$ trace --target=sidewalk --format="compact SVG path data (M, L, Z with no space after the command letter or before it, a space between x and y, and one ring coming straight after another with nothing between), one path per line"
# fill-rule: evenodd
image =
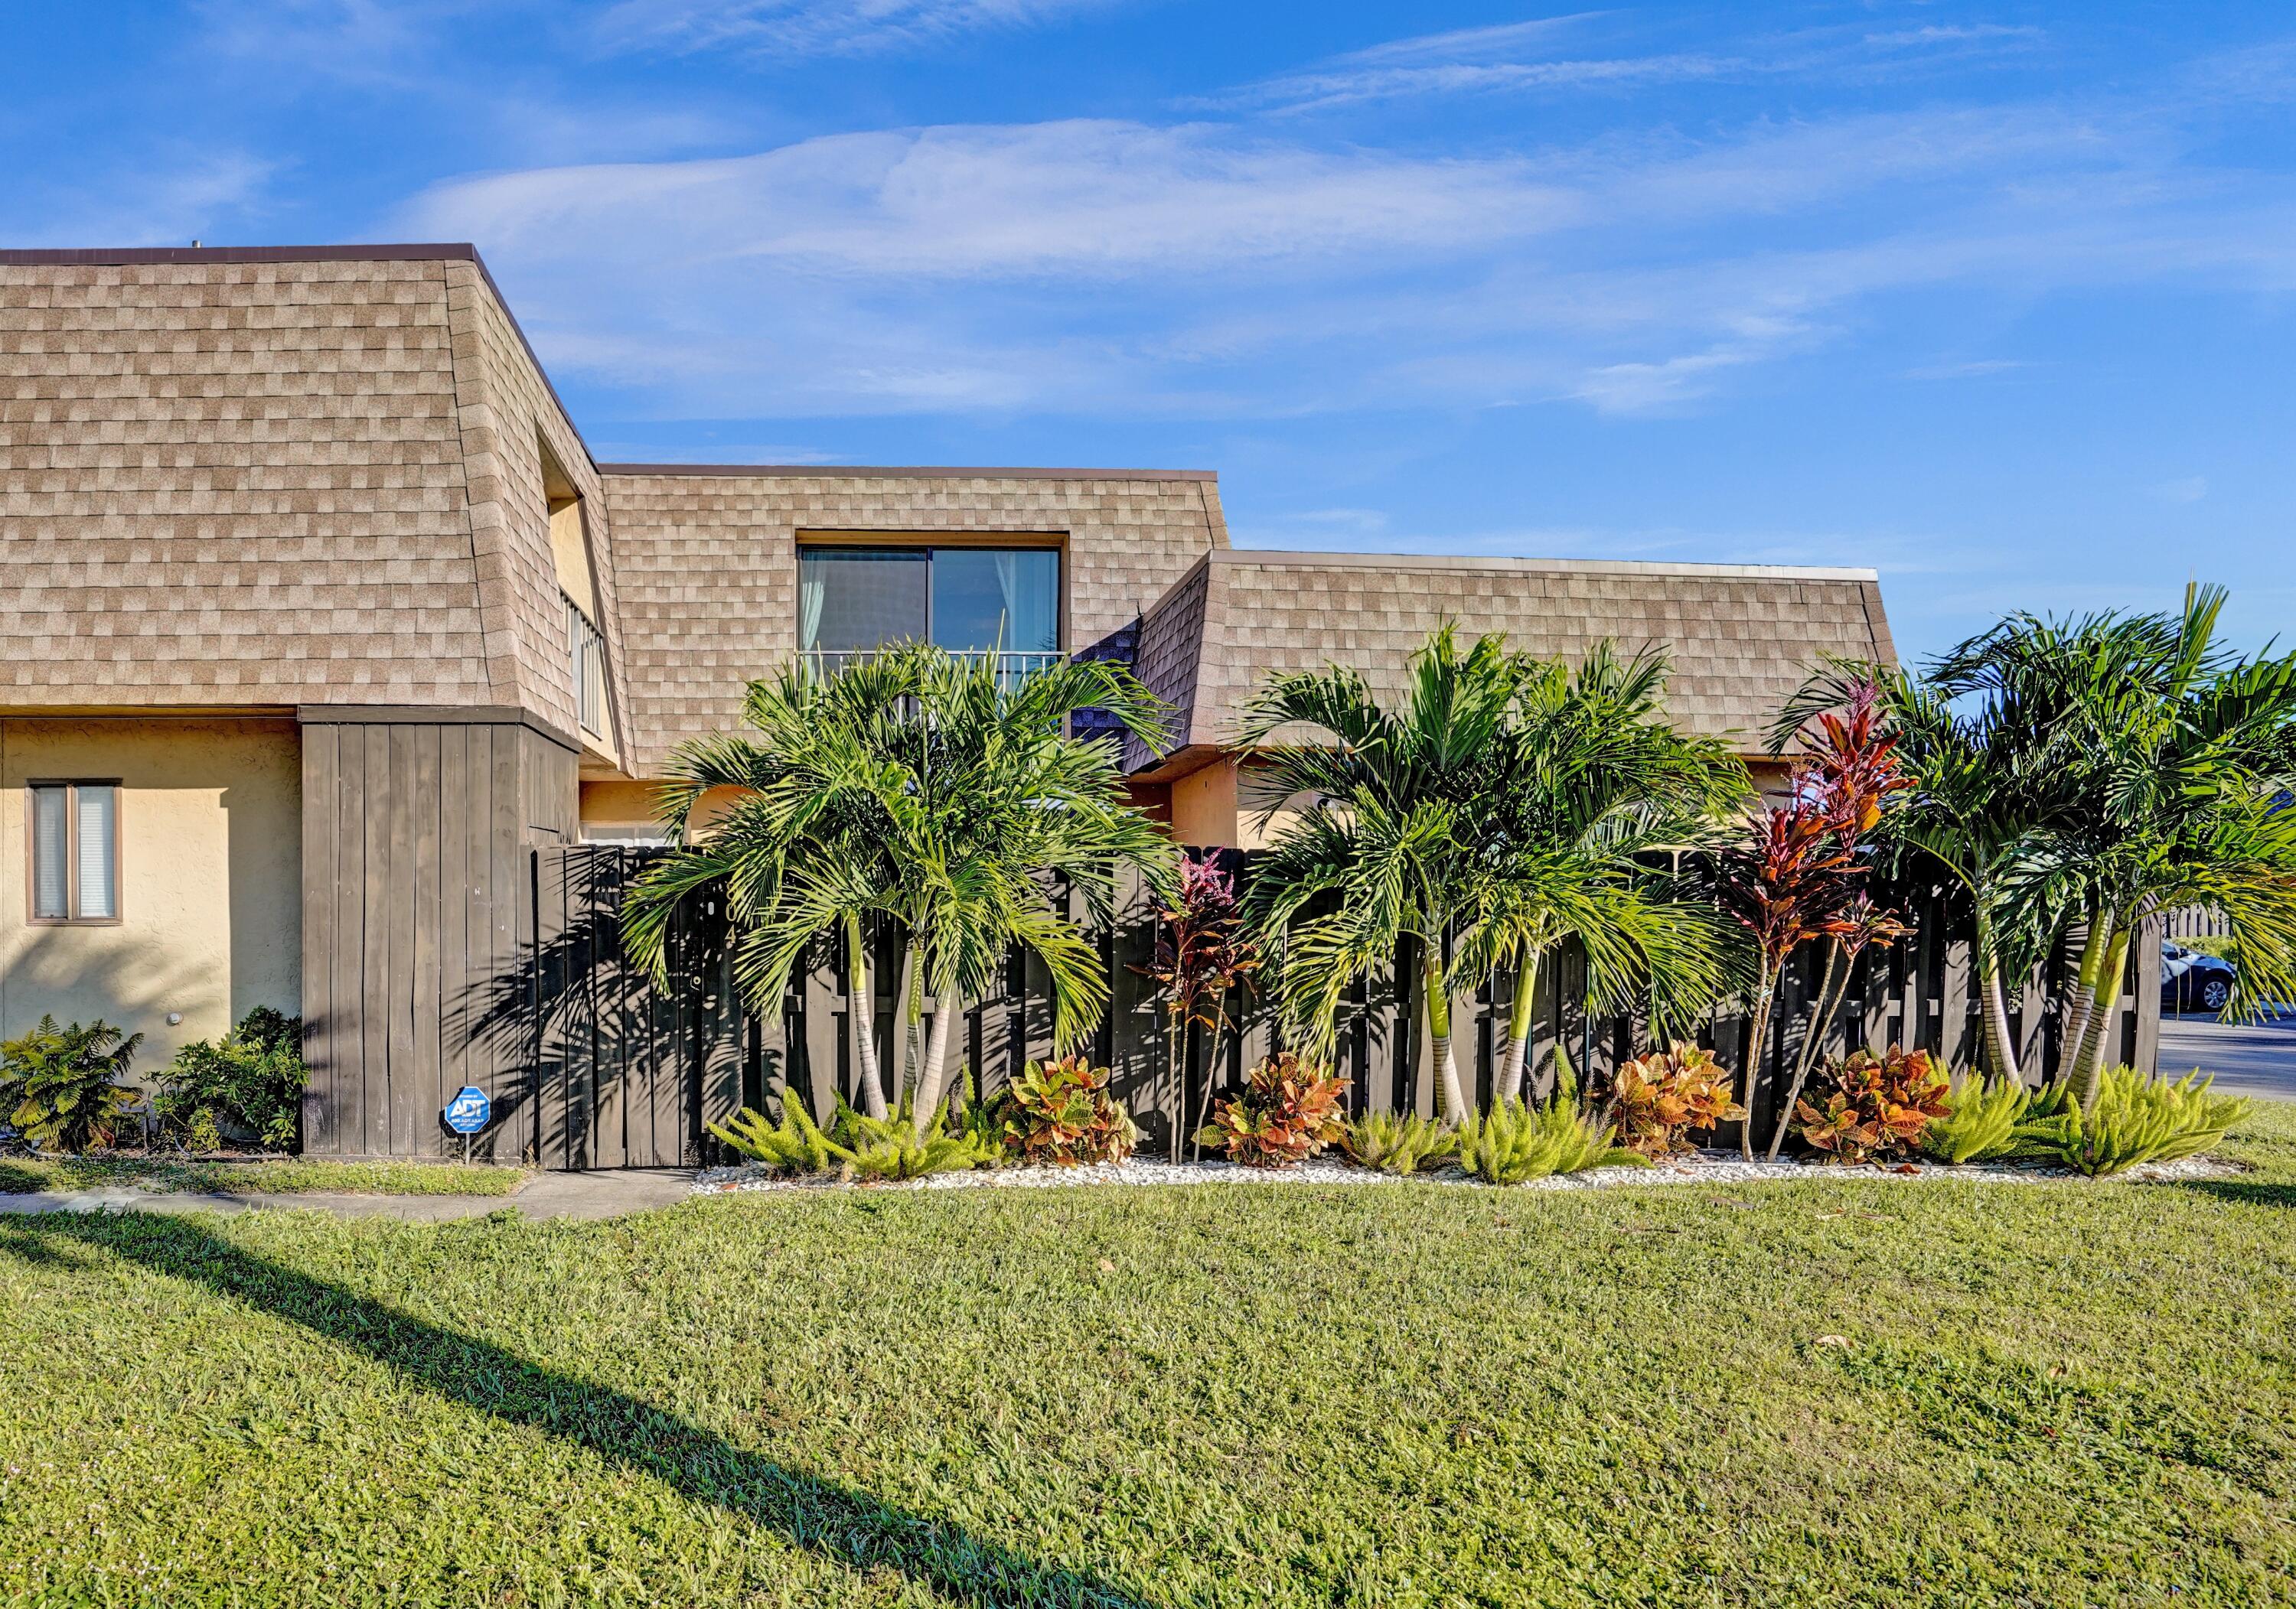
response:
M348 1218L386 1218L414 1221L451 1221L511 1209L531 1220L558 1219L598 1220L672 1205L691 1197L693 1174L679 1168L603 1172L541 1173L510 1196L411 1196L297 1194L166 1194L126 1188L0 1195L0 1215L55 1212L89 1213L109 1211L240 1213L253 1210L320 1211Z

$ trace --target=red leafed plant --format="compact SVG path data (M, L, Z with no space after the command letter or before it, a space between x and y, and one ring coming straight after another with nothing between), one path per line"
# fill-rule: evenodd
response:
M1344 1138L1346 1126L1341 1107L1345 1084L1321 1066L1286 1051L1259 1063L1250 1071L1244 1093L1216 1102L1210 1122L1197 1134L1198 1143L1222 1148L1232 1161L1249 1166L1286 1168L1313 1156Z
M1178 1104L1172 1131L1171 1159L1179 1161L1181 1137L1187 1131L1186 1035L1192 1026L1210 1033L1215 1048L1227 1020L1227 1002L1259 963L1255 944L1245 928L1233 878L1213 858L1192 859L1183 854L1176 898L1160 911L1155 964L1141 970L1160 985L1166 1024L1169 1085Z
M1731 1099L1730 1076L1710 1051L1688 1043L1677 1043L1671 1050L1623 1062L1614 1074L1611 1094L1620 1144L1645 1156L1659 1158L1693 1149L1687 1135L1744 1117L1744 1110Z
M1085 1057L1073 1055L1046 1063L1031 1063L1004 1090L999 1109L1001 1142L1004 1149L1022 1161L1067 1166L1121 1161L1131 1153L1139 1133L1123 1107L1109 1092L1110 1069L1095 1066Z
M1948 1115L1951 1083L1923 1050L1905 1050L1894 1044L1883 1055L1865 1050L1827 1065L1822 1106L1800 1099L1794 1112L1804 1142L1848 1164L1877 1161L1914 1154L1931 1120Z
M1868 945L1890 943L1910 930L1895 917L1874 906L1864 892L1872 854L1866 839L1881 823L1890 796L1914 785L1897 755L1897 739L1883 730L1877 690L1869 682L1855 687L1843 712L1821 715L1815 731L1803 731L1789 800L1757 819L1748 845L1719 856L1719 893L1726 909L1753 935L1759 958L1753 1017L1742 1070L1741 1099L1750 1107L1777 995L1791 959L1805 943L1822 939L1828 944L1825 971L1767 1154L1775 1159L1783 1143L1790 1117L1849 986L1856 959ZM1751 1157L1751 1123L1742 1132L1741 1153Z

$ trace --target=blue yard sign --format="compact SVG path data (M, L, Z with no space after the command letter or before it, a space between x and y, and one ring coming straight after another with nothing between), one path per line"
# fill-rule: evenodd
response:
M443 1115L447 1126L455 1132L466 1136L473 1135L484 1130L490 1120L491 1112L489 1097L475 1087L464 1086L444 1109Z

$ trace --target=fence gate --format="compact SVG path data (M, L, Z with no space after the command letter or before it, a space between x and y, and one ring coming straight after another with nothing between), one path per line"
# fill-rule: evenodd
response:
M704 1121L721 1118L739 1106L746 1025L732 991L721 911L700 909L669 934L671 986L658 989L626 954L621 942L620 909L626 887L660 853L608 845L537 847L532 856L535 951L531 976L532 1062L539 1164L554 1169L680 1166L696 1162L704 1154Z

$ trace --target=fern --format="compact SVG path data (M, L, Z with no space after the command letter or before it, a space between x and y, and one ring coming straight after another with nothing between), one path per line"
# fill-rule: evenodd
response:
M802 1099L784 1096L781 1123L773 1124L746 1107L723 1125L709 1123L709 1131L739 1152L789 1175L839 1172L861 1179L900 1180L994 1164L998 1156L997 1131L976 1115L980 1104L960 1100L960 1126L949 1133L945 1107L919 1140L908 1108L883 1119L867 1118L840 1099L833 1134L816 1124Z
M713 1123L705 1124L710 1133L739 1153L775 1170L794 1175L826 1172L835 1164L851 1163L851 1154L828 1137L814 1121L802 1099L785 1094L780 1123L770 1123L756 1111L746 1107L722 1125Z
M1408 1176L1454 1154L1458 1149L1459 1135L1438 1121L1421 1116L1372 1113L1351 1122L1341 1143L1350 1157L1362 1165L1399 1177Z
M1471 1115L1460 1125L1458 1139L1461 1164L1470 1174L1495 1185L1513 1185L1538 1178L1611 1165L1652 1165L1648 1159L1614 1145L1615 1130L1582 1112L1574 1102L1559 1098L1542 1107L1510 1099L1500 1101L1488 1113Z
M2203 1153L2220 1141L2230 1127L2246 1115L2251 1104L2244 1098L2214 1096L2211 1079L2196 1071L2174 1082L2120 1066L2103 1074L2095 1105L2084 1117L2067 1092L2059 1098L2069 1132L2056 1149L2064 1164L2092 1177L2109 1176L2146 1163L2173 1161Z
M2033 1103L2033 1096L2018 1082L2008 1079L1986 1080L1966 1074L1954 1082L1944 1101L1944 1115L1932 1116L1923 1130L1919 1143L1924 1155L1955 1165L2011 1155L2018 1144L2017 1132Z

